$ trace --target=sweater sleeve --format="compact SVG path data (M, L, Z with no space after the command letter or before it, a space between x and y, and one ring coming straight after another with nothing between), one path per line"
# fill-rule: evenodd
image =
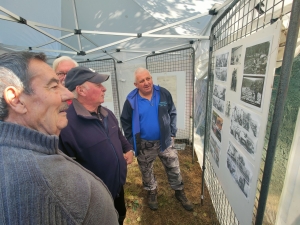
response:
M114 205L112 197L107 187L99 178L76 162L67 157L62 153L59 152L58 155L45 158L38 160L39 166L46 180L48 185L47 187L53 198L57 199L56 201L74 221L81 224L98 224L100 220L104 224L118 224L118 217Z

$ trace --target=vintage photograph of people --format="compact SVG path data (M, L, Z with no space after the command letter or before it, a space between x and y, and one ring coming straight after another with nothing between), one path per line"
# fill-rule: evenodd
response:
M227 80L227 72L228 58L229 52L222 54L216 56L215 73L215 79L222 82L226 82Z
M223 118L222 118L214 111L213 110L212 119L212 130L217 139L221 142L222 138L222 134L221 134L223 123Z
M258 139L258 135L260 126L260 120L258 115L253 113L252 113L244 108L239 106L235 104L232 104L232 112L230 120L231 120L230 127L230 133L234 138L240 146L242 146L254 159L254 154L256 151L256 144Z
M246 48L244 64L244 72L242 73L246 74L265 75L267 66L269 50L270 46L270 42L265 42L249 47Z
M242 58L241 57L242 49L242 45L232 48L231 53L231 58L230 65L240 65L241 63Z
M265 78L263 77L244 76L243 78L241 90L241 101L242 101L249 104L259 108L261 108L262 100L263 99L264 83Z
M213 158L217 166L218 168L219 166L219 157L221 149L218 142L215 139L213 134L211 132L210 141L210 151Z
M214 84L213 97L213 105L216 109L222 113L224 113L225 98L226 92L226 88L224 86L216 84Z
M227 167L231 175L234 179L236 183L245 196L247 198L249 194L251 179L252 181L253 167L246 157L240 152L237 149L229 140L229 144L227 154Z

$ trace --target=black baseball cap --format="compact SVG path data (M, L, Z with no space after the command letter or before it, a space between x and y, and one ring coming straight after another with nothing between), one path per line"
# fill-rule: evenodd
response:
M109 79L109 75L104 74L100 74L98 73L94 70L86 67L80 66L72 68L68 73L67 73L65 81L65 87L68 88L69 91L73 91L76 87L77 86L82 84L87 81L98 84L103 82Z

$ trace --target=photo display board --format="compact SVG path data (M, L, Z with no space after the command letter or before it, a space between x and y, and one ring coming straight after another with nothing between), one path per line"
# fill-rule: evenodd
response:
M215 52L215 61L212 106L210 141L209 147L210 151L209 156L217 176L228 199L240 223L245 225L252 224L252 219L256 190L265 135L270 102L279 42L281 20L264 29L220 49Z

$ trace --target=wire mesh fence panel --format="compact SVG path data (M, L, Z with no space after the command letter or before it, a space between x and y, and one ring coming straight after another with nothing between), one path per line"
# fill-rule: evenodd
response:
M209 63L207 92L206 123L204 144L205 148L204 153L204 178L218 217L220 224L242 224L238 220L228 200L211 163L209 155L210 149L210 139L211 117L212 113L213 95L213 85L215 77L215 52L220 49L266 28L271 25L279 19L282 19L283 23L287 28L290 15L293 1L275 0L269 1L235 0L216 21L212 27L211 33L210 58ZM281 147L276 148L276 152L273 171L264 216L263 224L275 224L276 215L280 197L282 190L291 141L293 126L291 120L296 118L299 106L299 101L297 104L288 106L289 102L286 103L289 108L285 113L285 119L288 124L285 129L290 129L278 138L281 145ZM258 202L261 194L261 188L265 164L267 164L266 159L268 144L270 137L270 130L273 120L272 115L273 115L278 86L279 75L275 79L272 91L272 96L269 110L267 128L258 179L253 211L252 224L256 224ZM281 42L279 50L284 48L286 42ZM280 30L282 33L286 33L288 28ZM295 104L295 100L291 101ZM299 79L294 82L299 82ZM278 69L277 74L280 73Z
M84 66L92 69L100 73L107 73L111 76L110 77L108 81L104 82L104 85L108 84L111 85L111 90L110 87L106 87L107 89L105 97L105 102L102 104L104 105L108 102L112 102L113 106L113 111L115 115L119 122L120 127L121 126L120 119L120 108L119 99L118 88L117 79L116 68L114 59L101 59L103 60L86 61L77 63L81 66Z
M146 61L146 65L152 76L157 84L168 89L172 95L173 100L177 111L177 126L178 130L176 135L175 146L178 150L183 150L187 144L191 144L193 141L193 98L194 84L193 86L194 78L194 63L195 55L193 47L185 48L147 56Z

